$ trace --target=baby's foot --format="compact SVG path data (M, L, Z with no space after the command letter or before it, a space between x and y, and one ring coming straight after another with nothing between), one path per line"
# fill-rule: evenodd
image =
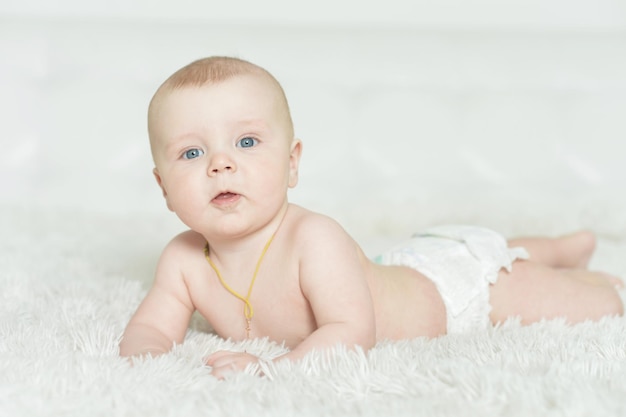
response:
M561 267L566 268L581 268L586 269L595 250L596 246L596 237L592 232L585 230L580 231L558 237L557 240L559 243L559 251L562 255L560 256L561 262Z
M604 277L606 280L609 286L613 287L620 290L624 288L624 283L622 279L616 276L606 273L603 272Z

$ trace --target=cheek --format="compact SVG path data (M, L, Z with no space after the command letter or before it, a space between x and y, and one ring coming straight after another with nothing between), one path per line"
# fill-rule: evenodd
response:
M256 186L269 192L276 194L284 191L288 186L290 179L289 172L286 170L281 170L275 169L271 170L267 169L265 177L257 176L256 181Z
M168 180L166 188L168 203L176 209L184 209L184 206L191 204L193 206L194 199L200 195L201 191L196 181L194 181L193 176L184 176L184 178L178 178L179 176L172 175Z

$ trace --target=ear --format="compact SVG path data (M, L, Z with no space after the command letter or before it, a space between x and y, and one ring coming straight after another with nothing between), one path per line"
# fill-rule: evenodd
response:
M168 199L167 192L161 178L157 168L155 167L153 170L153 174L157 182L157 183L161 189L167 205L169 210L171 210Z
M291 145L290 153L289 172L289 187L292 188L296 186L298 182L298 173L299 163L302 151L302 142L298 139L294 139Z

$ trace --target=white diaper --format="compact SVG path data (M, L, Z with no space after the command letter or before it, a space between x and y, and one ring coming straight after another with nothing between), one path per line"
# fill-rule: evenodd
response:
M376 258L375 262L385 265L401 265L411 267L426 276L435 284L443 299L447 313L447 333L464 333L487 328L490 322L489 285L496 282L501 268L511 271L513 261L517 259L528 259L528 252L522 247L508 248L504 237L492 230L471 226L443 226L433 228L414 234L412 239L389 250Z

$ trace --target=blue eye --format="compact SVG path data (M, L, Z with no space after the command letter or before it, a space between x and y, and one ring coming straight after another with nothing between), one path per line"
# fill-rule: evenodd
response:
M203 155L204 153L201 149L193 148L195 149L190 149L184 152L183 157L185 159L194 159Z
M247 148L255 146L258 142L258 140L251 137L243 137L237 144L238 147Z

